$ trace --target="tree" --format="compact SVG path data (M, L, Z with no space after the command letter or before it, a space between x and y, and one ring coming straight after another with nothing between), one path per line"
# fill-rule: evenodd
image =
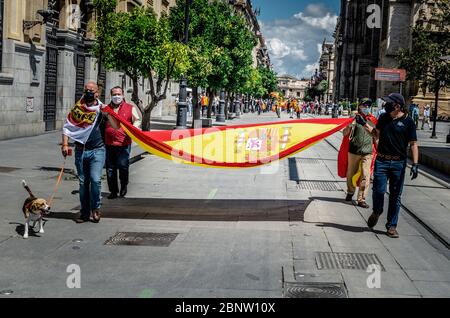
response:
M192 87L193 93L193 103L194 109L193 114L194 120L201 118L201 109L198 105L198 91L199 87L209 87L207 78L211 74L213 69L211 60L214 49L207 40L204 33L212 18L209 11L208 0L195 0L190 6L189 40L188 42L189 52L188 50L189 67L186 71L186 76L188 80L188 85ZM177 0L177 5L170 9L169 21L171 36L173 41L181 42L185 40L184 36L185 26L185 12L186 0Z
M169 83L171 79L179 78L188 68L188 48L181 43L171 41L168 17L162 15L159 21L151 8L136 8L130 13L114 13L110 16L112 27L106 31L109 35L109 44L105 49L105 59L107 68L125 72L129 76L135 81L141 76L148 79L150 83L150 103L140 109L143 113L142 130L146 131L150 129L150 120L152 111L158 103L166 98ZM133 91L137 97L137 84Z
M427 4L431 9L431 19L427 22L420 20L412 29L412 48L399 50L397 58L399 63L399 67L407 70L407 79L419 82L424 95L425 95L427 88L436 94L436 100L441 86L440 81L450 82L450 65L440 58L449 54L450 40L450 0L436 0L434 6ZM425 0L420 1L425 4Z
M92 51L94 55L97 59L98 66L97 75L97 80L100 90L104 89L104 83L99 82L100 75L102 70L105 47L107 47L109 39L111 35L108 31L111 27L111 21L110 16L114 11L117 4L117 0L93 0L93 5L95 16L95 27L96 41Z
M276 74L273 70L268 67L266 67L262 65L259 65L257 69L261 77L262 83L262 85L267 92L262 97L266 98L271 92L275 92L278 91L277 75Z

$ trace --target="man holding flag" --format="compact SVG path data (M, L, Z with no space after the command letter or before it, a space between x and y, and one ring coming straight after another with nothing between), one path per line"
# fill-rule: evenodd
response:
M105 148L100 126L103 121L106 117L114 128L118 129L118 123L106 113L102 113L103 104L98 99L99 94L97 84L90 80L85 86L83 97L73 106L66 119L63 127L62 144L62 154L65 158L68 153L68 142L70 137L75 143L75 164L79 179L80 217L74 221L78 223L83 223L90 220L96 223L100 222L101 190L101 179L102 171L105 161Z
M347 172L346 176L347 180L347 192L346 201L351 201L356 189L358 185L358 193L357 202L358 206L365 208L369 208L369 206L366 202L366 199L370 184L371 170L373 158L373 153L375 148L373 145L373 137L360 123L355 121L344 129L344 136L349 136L349 144L347 164ZM370 108L373 100L366 98L360 102L358 109L358 116L360 116L366 120L367 124L374 128L376 124L376 119L370 114ZM356 174L360 175L358 184L355 179Z

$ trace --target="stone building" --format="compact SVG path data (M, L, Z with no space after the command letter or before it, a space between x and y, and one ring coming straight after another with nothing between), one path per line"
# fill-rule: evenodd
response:
M290 75L283 75L277 77L278 86L280 90L285 98L290 98L303 99L305 96L305 92L309 85L309 81L302 79L300 80Z
M76 100L81 97L84 83L88 80L97 80L97 63L89 52L95 35L90 32L93 19L92 0L0 0L0 85L0 139L34 135L48 131L61 129L65 116ZM125 88L127 100L131 100L130 80L116 72L105 72L103 69L98 80L106 83L101 100L110 102L109 89L119 84ZM127 11L136 6L152 6L157 14L168 11L170 7L175 4L175 0L118 0L117 10ZM175 114L175 96L178 91L178 83L172 83L169 98L152 112L156 116L171 112ZM147 98L148 83L144 80L140 86L140 96ZM47 23L42 23L44 15Z
M399 82L375 81L375 68L398 68L398 62L395 56L400 48L411 48L411 27L422 20L430 18L430 11L427 3L422 4L415 0L341 0L341 7L340 14L334 35L336 51L335 66L336 71L334 79L335 91L335 100L346 100L355 101L359 98L368 97L375 99L393 92L398 92L402 91L407 101L417 103L421 107L427 103L431 105L434 101L434 93L428 92L424 95L418 88L420 83L410 82L403 83L401 88ZM450 93L446 87L440 92L439 115L450 116ZM379 27L368 28L368 22L371 18L373 11L367 12L368 5L377 5L381 10L380 14L381 22Z
M262 65L266 67L271 67L271 64L268 49L264 38L261 31L259 23L257 19L258 12L255 8L254 10L251 0L226 0L235 7L237 11L241 13L244 18L245 18L250 29L256 37L258 42L256 46L253 50L253 67L258 67L256 66Z
M369 97L376 100L377 94L377 84L374 79L375 73L375 69L379 64L379 49L381 38L381 29L377 28L368 28L366 24L366 20L370 15L365 11L369 5L374 4L378 5L383 8L383 12L387 12L383 5L389 4L389 1L379 0L341 0L340 14L334 35L336 52L334 86L335 88L334 101L347 100L353 101L359 98Z
M334 84L333 82L335 69L334 71L335 64L334 61L335 58L334 55L335 54L334 49L334 43L328 43L325 38L322 45L322 50L321 55L319 61L319 73L323 74L324 78L328 81L328 89L325 95L323 100L326 102L332 102L334 93Z

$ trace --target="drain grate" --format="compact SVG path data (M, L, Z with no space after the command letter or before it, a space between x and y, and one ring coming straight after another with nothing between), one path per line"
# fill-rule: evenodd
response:
M319 159L311 158L295 158L297 163L304 164L318 164L323 165L323 161Z
M14 171L19 170L22 168L10 167L0 166L0 173L8 173Z
M284 297L287 298L348 298L344 285L339 283L321 283L309 282L307 283L285 283L284 290Z
M329 191L343 191L337 186L336 182L313 181L298 181L298 185L299 189L304 190L310 190Z
M316 263L319 270L328 269L349 269L362 270L366 271L369 266L373 264L379 265L382 271L386 271L384 267L378 258L376 254L360 253L342 253L320 252L316 252Z
M160 246L165 247L169 246L179 233L162 233L140 232L118 232L104 243L106 245L121 245L144 246Z

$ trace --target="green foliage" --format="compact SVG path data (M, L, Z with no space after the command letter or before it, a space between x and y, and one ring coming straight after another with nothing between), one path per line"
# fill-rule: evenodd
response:
M109 35L109 40L108 44L105 48L105 62L107 68L125 72L130 76L143 76L150 79L151 85L150 89L152 98L159 101L165 98L167 86L162 86L164 80L172 78L177 78L189 68L188 57L188 50L186 46L178 42L171 41L169 23L167 17L163 16L158 20L152 9L144 8L136 8L130 13L114 13L110 15L111 25L108 31Z
M265 98L267 94L278 91L278 89L277 74L271 69L267 67L261 65L259 66L258 67L258 71L260 74L262 81L263 88L266 90L266 95L262 96Z
M403 49L399 50L397 58L399 63L399 67L407 70L407 79L411 80L420 81L422 90L425 92L427 87L436 92L439 88L439 82L444 79L448 84L450 81L450 63L439 58L450 54L450 0L437 0L436 5L432 10L432 18L428 24L419 23L412 28L412 45L411 49Z

